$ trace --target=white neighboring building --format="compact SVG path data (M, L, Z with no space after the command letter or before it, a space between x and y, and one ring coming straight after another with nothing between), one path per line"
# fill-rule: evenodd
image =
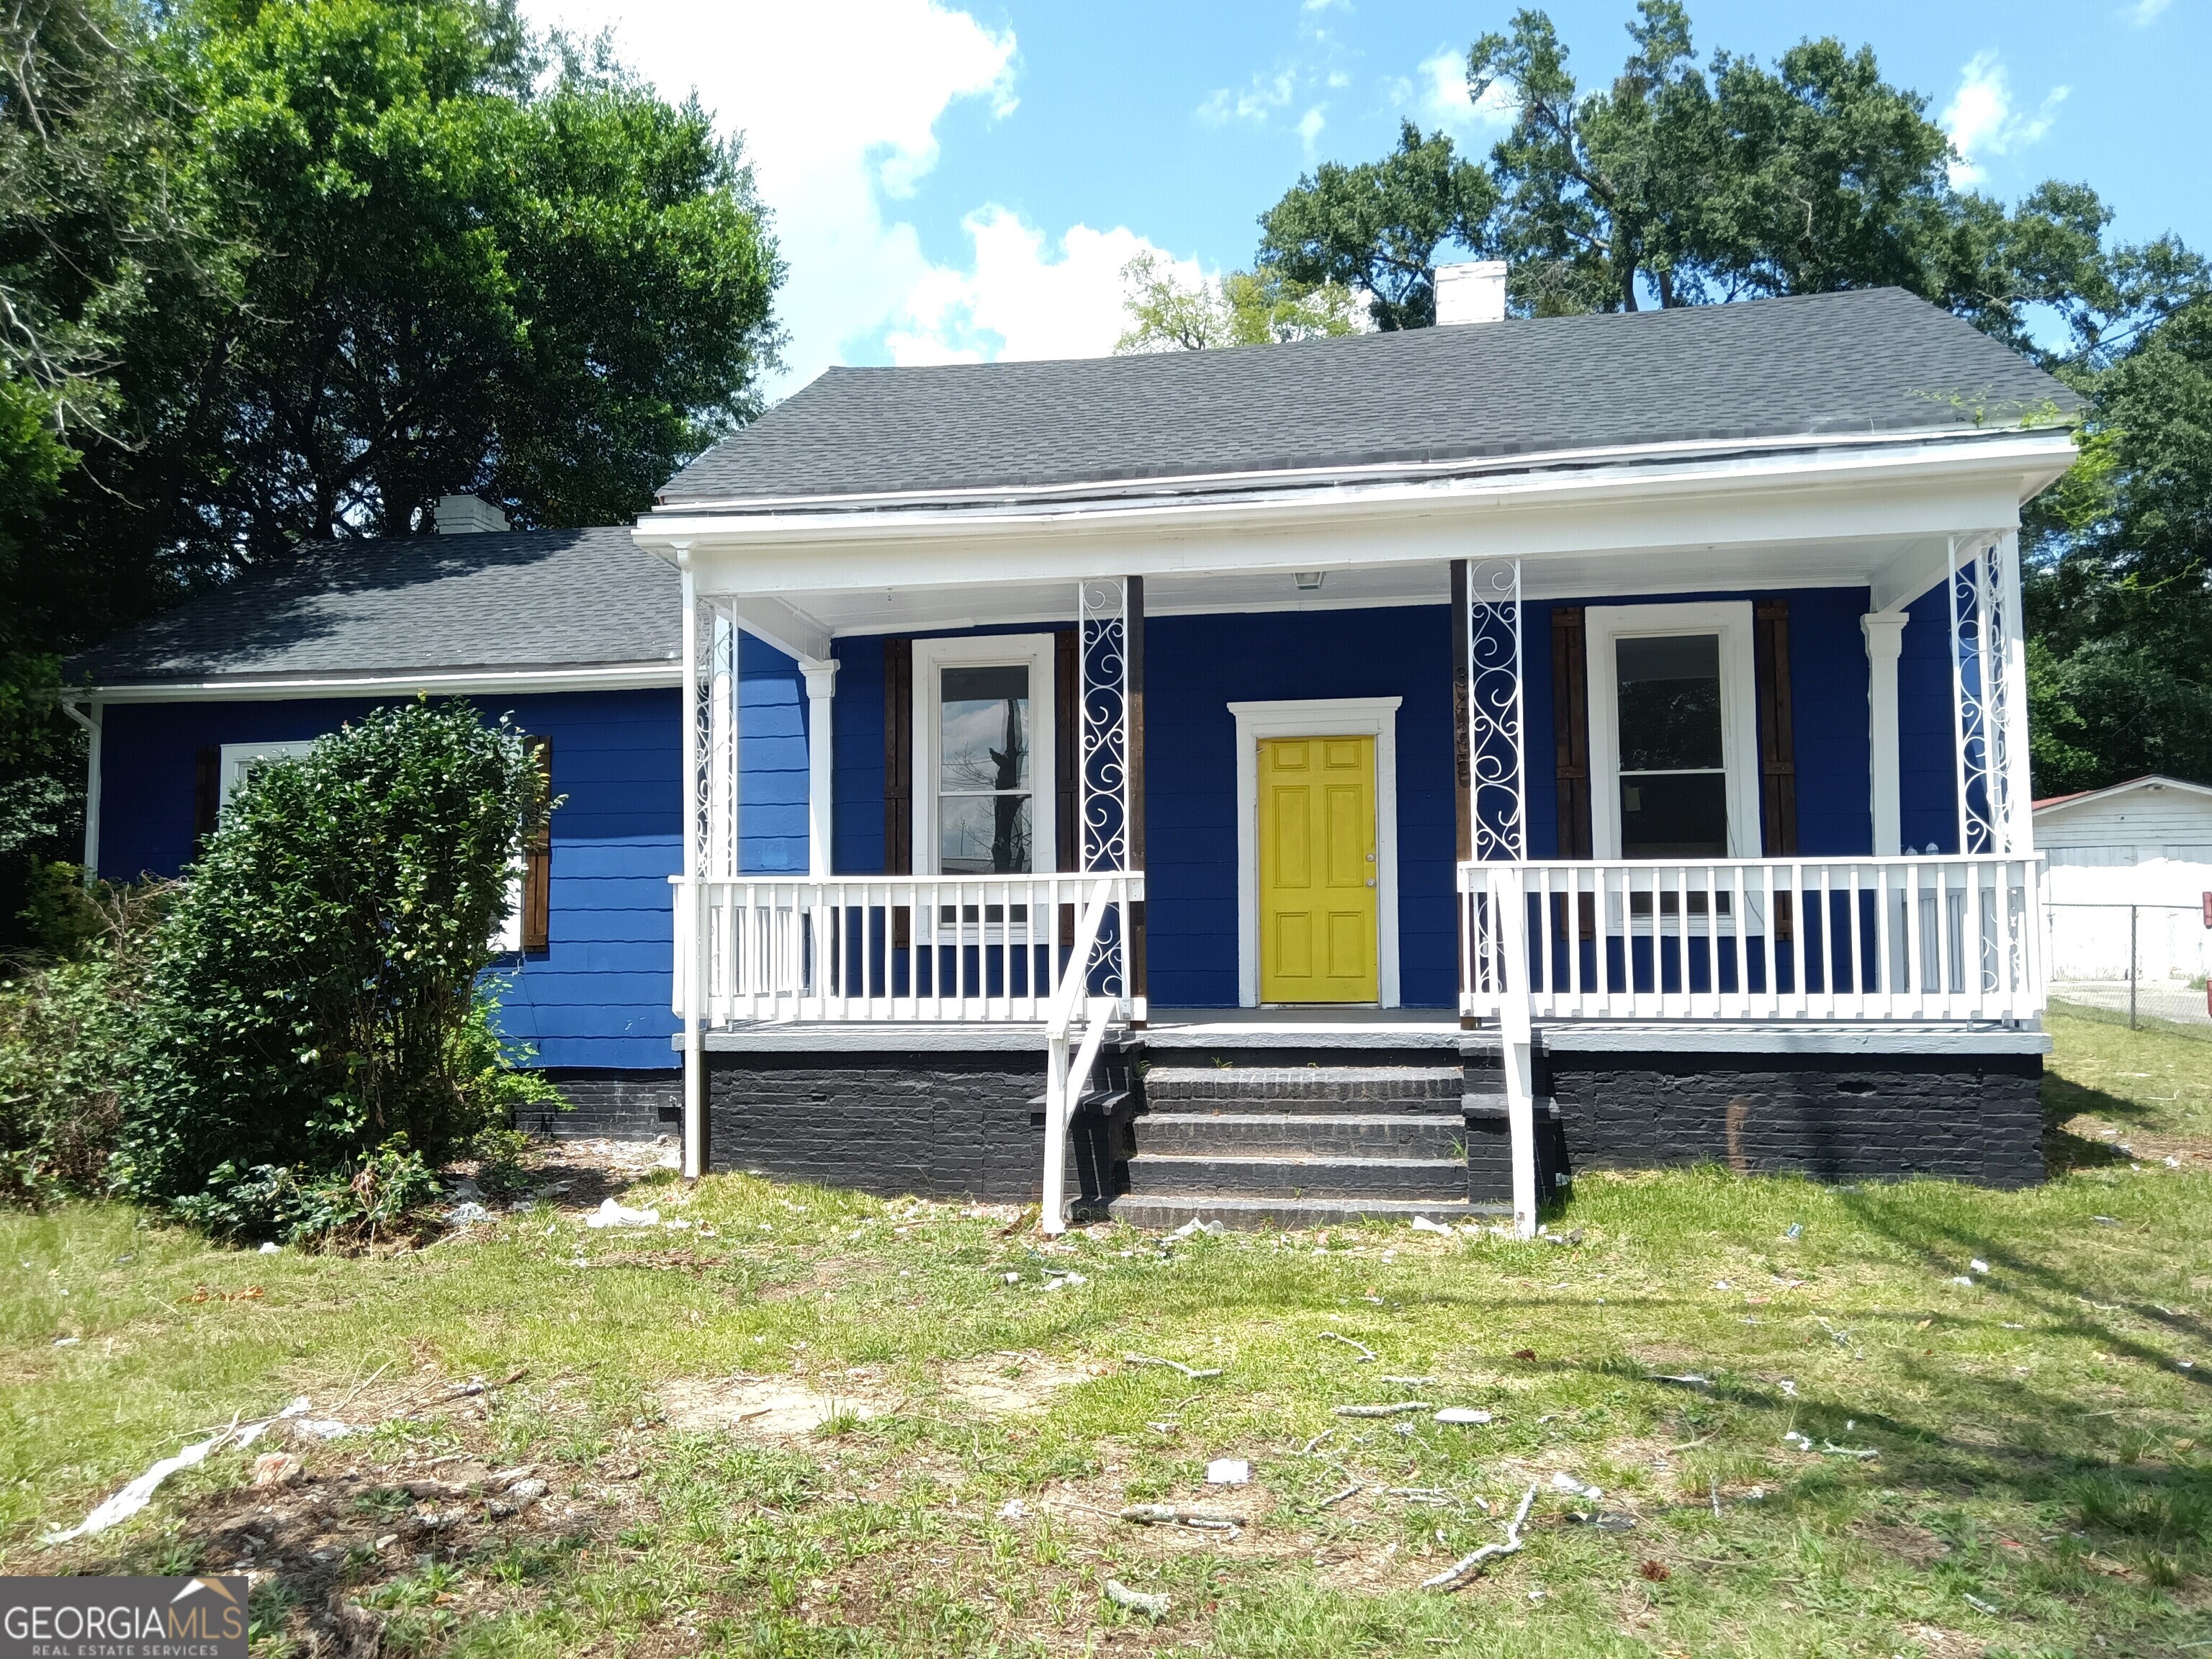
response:
M2144 981L2200 980L2212 967L2212 931L2204 927L2204 894L2212 891L2212 787L2152 775L2109 787L2039 801L2033 810L2035 845L2048 855L2051 953L2048 972L2053 980L2124 980L2128 977L2130 906L2136 906L2136 969Z

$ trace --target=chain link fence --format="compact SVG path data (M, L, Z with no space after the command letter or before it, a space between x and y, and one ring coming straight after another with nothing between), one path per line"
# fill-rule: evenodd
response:
M2047 907L2051 936L2046 960L2051 965L2050 998L2054 1002L2125 1019L2131 1029L2152 1021L2212 1040L2212 990L2208 990L2206 967L2212 964L2212 894L2197 904L2053 902Z

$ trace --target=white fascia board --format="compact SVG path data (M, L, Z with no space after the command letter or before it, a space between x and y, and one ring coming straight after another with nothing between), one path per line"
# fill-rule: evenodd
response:
M396 694L523 695L586 690L648 689L680 684L681 665L672 661L527 671L498 670L280 676L150 682L70 689L64 695L106 703L264 701Z
M647 517L633 530L641 545L657 550L687 548L703 591L746 594L1079 578L1108 568L1124 574L1291 568L1476 556L1535 558L1988 532L2015 526L2021 498L2072 461L2074 445L2067 434L2025 434L1999 441L1925 442L1905 450L1820 452L1647 466L1443 479L1237 497L900 512Z

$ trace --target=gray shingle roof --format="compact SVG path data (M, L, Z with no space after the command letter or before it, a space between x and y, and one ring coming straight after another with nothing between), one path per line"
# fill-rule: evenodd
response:
M2075 400L2057 383L1969 325L1899 289L1887 289L1639 313L1529 319L1199 353L898 368L835 368L687 466L661 492L668 505L751 498L1012 488L1204 473L1497 457L1620 445L1972 428L1976 408L1998 426L2048 402L2070 409Z
M485 669L514 672L598 665L674 663L680 652L679 578L670 564L637 548L628 526L574 530L366 539L321 546L285 564L252 571L232 584L120 635L68 664L67 680L105 686L228 678Z

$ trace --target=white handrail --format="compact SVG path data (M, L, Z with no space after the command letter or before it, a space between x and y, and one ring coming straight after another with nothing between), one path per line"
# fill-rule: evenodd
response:
M1050 1237L1066 1231L1066 1147L1069 1120L1101 1046L1113 1004L1107 999L1089 996L1090 958L1109 907L1115 902L1116 882L1099 881L1077 925L1065 972L1047 1012L1048 1072L1045 1136L1040 1210L1040 1229ZM1072 1064L1069 1053L1069 1034L1078 1008L1086 1011L1089 1022Z
M2043 872L2040 856L1929 854L1893 857L1660 860L1549 860L1460 866L1462 1012L1498 1018L1507 979L1507 933L1514 936L1512 981L1525 982L1536 1020L1626 1020L2018 1022L2037 1017L2044 1007Z

